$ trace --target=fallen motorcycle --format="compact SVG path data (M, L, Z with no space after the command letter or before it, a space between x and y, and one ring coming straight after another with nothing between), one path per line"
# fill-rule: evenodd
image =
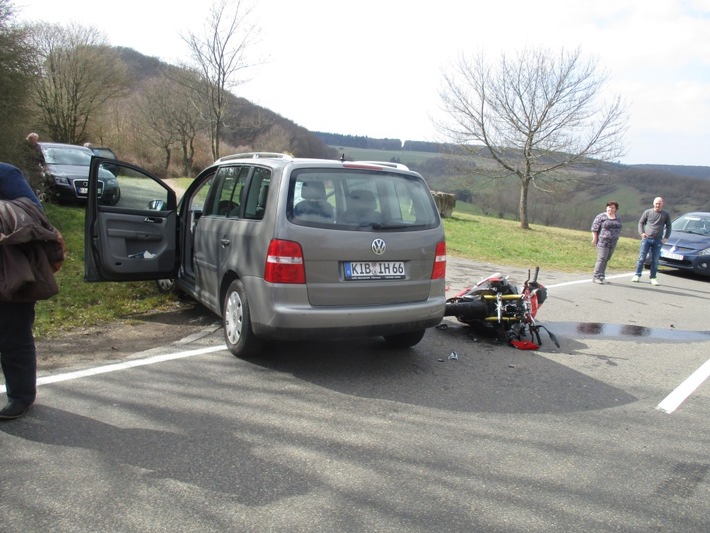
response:
M496 273L482 280L474 286L465 289L447 300L445 316L455 316L457 320L470 326L496 333L503 340L520 349L537 349L541 346L540 329L544 329L556 346L561 347L556 336L541 324L536 323L535 317L539 308L547 298L547 289L537 281L540 267L536 267L532 280L529 272L521 292L508 282L507 276Z

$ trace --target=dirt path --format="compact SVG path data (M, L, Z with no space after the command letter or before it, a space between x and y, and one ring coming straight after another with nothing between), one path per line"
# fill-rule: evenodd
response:
M133 354L159 346L172 343L212 326L219 327L219 318L201 305L193 302L180 302L174 311L138 315L105 324L99 327L75 329L52 339L36 339L38 369L51 369L95 362L114 362L125 358Z

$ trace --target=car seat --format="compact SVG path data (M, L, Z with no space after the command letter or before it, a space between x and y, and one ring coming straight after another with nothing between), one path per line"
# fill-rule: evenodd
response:
M351 191L348 197L348 207L343 216L343 221L347 223L362 225L369 225L381 222L381 214L376 210L377 204L375 195L372 191L364 189L356 189Z
M320 181L305 181L302 183L301 194L302 200L294 206L294 216L298 218L303 218L318 221L331 221L334 217L334 211L332 205L326 201L326 197L325 184Z

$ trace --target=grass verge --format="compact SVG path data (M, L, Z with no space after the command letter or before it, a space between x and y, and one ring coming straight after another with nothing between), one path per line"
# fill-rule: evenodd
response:
M539 265L543 270L588 273L591 277L596 259L596 249L591 244L591 231L587 232L552 227L532 225L530 230L522 230L516 221L466 214L455 212L453 217L444 220L447 244L447 253L452 256L468 258L473 260L511 266L531 268ZM632 270L635 266L639 249L639 240L621 237L608 268L608 272Z

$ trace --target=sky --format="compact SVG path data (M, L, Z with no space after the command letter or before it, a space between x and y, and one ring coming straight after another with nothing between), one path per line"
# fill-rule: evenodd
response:
M248 58L253 65L245 72L246 80L231 91L312 131L406 140L441 141L434 121L443 118L440 93L443 75L459 57L484 53L494 61L500 54L541 47L555 51L580 49L583 57L597 62L599 71L609 76L600 98L607 101L619 95L627 105L629 116L623 164L710 165L710 0L506 0L495 2L451 0L241 0L253 6L249 20L261 29L257 40L249 49ZM13 0L17 20L93 26L104 34L110 45L129 47L172 64L191 60L182 35L203 33L210 9L210 1L158 0Z

